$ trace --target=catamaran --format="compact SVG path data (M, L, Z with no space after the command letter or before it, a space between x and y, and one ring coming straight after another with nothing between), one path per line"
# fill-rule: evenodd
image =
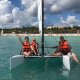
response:
M24 60L27 58L31 58L29 59L34 58L47 58L51 59L51 57L54 61L54 58L62 58L62 62L65 68L69 70L70 70L70 57L68 55L64 55L60 57L56 56L48 56L50 55L45 56L44 53L44 0L38 0L38 17L39 27L39 31L41 35L41 43L42 47L41 45L42 53L42 55L40 56L28 56L25 58L24 59L24 55L16 55L11 57L10 60L10 70L14 69L24 62Z

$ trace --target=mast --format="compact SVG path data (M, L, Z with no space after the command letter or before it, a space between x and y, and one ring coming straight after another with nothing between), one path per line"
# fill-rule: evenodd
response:
M44 0L42 0L42 55L44 55Z
M44 55L44 0L38 0L38 15L39 27L39 32L41 35L41 43L42 55Z
M41 36L41 43L42 55L44 55L44 0L38 0L38 16L39 28L39 32Z

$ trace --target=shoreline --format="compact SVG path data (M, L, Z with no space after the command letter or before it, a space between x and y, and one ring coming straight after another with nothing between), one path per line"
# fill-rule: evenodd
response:
M18 35L22 37L29 36L42 36L39 34L2 34L1 36L7 37L8 36L17 36ZM71 33L67 34L66 33L64 34L44 34L44 36L80 36L80 34L79 33L73 34L69 34Z

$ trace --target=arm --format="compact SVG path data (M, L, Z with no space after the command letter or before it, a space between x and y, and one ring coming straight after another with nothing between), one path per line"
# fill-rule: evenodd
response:
M60 41L57 47L56 46L56 51L54 52L55 54L59 52L60 50Z
M22 45L23 45L23 43L20 37L18 37Z
M37 42L36 46L37 50L37 53L39 53L39 44Z
M51 47L54 48L58 48L58 46L53 46L55 47Z
M23 43L19 34L17 34L17 36L19 39L22 45L23 45Z
M39 50L38 47L39 47L38 43L35 44L36 50L34 48L31 43L31 50L35 53L33 54L38 55Z
M43 47L46 48L57 48L59 46L54 46L52 47Z
M32 43L30 43L30 47L32 51L36 54L36 53L32 45Z

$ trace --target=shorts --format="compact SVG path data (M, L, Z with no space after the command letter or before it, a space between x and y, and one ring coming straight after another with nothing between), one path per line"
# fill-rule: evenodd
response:
M65 49L60 51L63 55L66 55L70 52L72 52L68 49Z

